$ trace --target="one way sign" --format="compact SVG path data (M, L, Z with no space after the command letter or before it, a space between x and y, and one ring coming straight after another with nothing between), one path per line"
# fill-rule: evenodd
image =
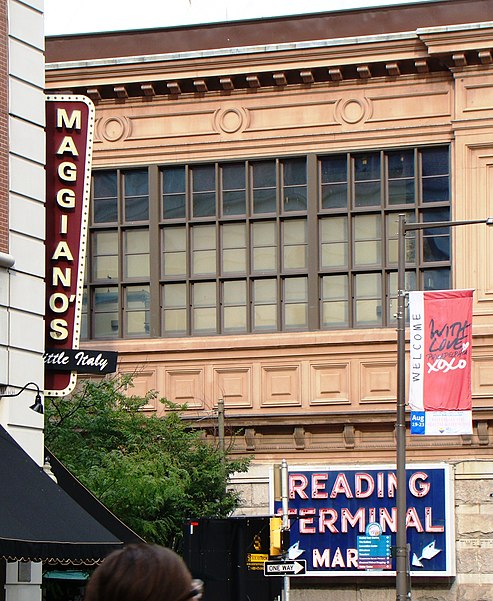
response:
M267 576L291 576L289 575L297 576L305 574L306 570L306 560L301 560L285 561L279 560L281 561L266 561L264 564L264 575Z

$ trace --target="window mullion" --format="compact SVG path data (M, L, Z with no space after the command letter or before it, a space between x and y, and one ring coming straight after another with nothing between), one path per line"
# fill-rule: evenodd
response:
M117 236L117 259L118 263L117 267L118 273L116 285L117 289L117 298L118 302L117 315L118 326L117 335L120 338L125 336L124 321L125 308L123 294L123 285L124 271L123 267L124 259L123 229L124 219L124 196L123 173L119 168L117 171L117 194L118 214L116 226Z
M315 154L308 154L307 159L307 237L308 244L307 251L308 305L307 309L308 313L308 329L312 331L320 329L320 282L319 267L320 263L319 220L318 216L319 210L318 202L319 194L319 186L318 159Z
M150 257L160 257L160 260L150 260L150 308L149 312L150 326L150 337L159 337L161 333L161 298L160 275L162 255L160 245L160 235L161 205L160 198L161 198L160 171L157 165L150 166L148 175L149 179L149 247Z

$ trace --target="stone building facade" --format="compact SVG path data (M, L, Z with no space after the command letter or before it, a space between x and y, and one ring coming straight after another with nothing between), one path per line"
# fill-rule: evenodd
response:
M251 471L233 481L243 492L245 516L269 512L269 475L273 464L284 458L292 465L354 466L395 463L397 242L396 221L400 211L418 220L479 219L493 215L490 180L493 155L493 6L485 0L450 0L244 22L48 38L46 76L48 91L89 95L96 104L93 192L86 293L84 347L119 351L119 370L133 373L136 394L155 388L161 396L187 405L186 418L212 441L217 439L217 400L224 399L227 438L235 452L254 456ZM413 578L413 599L425 601L493 600L493 506L492 405L493 385L493 232L481 224L414 238L407 251L409 288L474 288L473 435L446 437L407 437L408 462L451 463L455 475L456 575L449 579ZM392 578L294 579L292 599L316 601L332 594L345 601L394 598ZM148 412L162 411L158 404L147 407Z
M43 415L30 410L37 390L43 390L44 367L43 360L44 330L44 190L45 183L44 90L44 33L42 0L5 0L0 3L0 142L0 423L33 459L40 465L44 463L43 440ZM3 599L39 600L42 568L40 563L28 563L6 562L2 559L0 569ZM20 395L12 398L1 398L3 393L14 394ZM35 382L23 391L23 387L30 382ZM8 482L2 482L2 487L8 487Z

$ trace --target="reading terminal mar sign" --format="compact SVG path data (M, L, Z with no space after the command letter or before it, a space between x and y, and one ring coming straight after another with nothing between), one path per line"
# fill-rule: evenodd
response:
M397 478L393 467L378 465L353 467L288 467L288 508L290 536L289 560L306 560L307 567L304 576L387 576L395 574L395 558L392 551L396 543L397 512L396 505ZM455 576L455 557L453 507L453 482L450 467L444 464L420 464L414 466L408 465L407 473L406 508L407 539L410 547L411 576ZM271 514L282 514L282 501L274 497L274 474L272 473L270 486Z
M45 351L44 355L45 371L45 394L53 396L65 396L75 388L77 372L102 374L116 371L116 353L105 351L79 350L83 289L90 193L92 146L95 116L94 105L85 96L55 95L46 97L46 290Z

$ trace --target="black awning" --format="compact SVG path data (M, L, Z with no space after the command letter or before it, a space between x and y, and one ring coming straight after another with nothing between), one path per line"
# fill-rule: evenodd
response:
M0 427L0 557L10 561L23 560L92 565L98 562L112 551L122 546L123 542L86 511L31 459L1 425Z
M49 449L45 448L45 456L49 458L52 471L60 487L94 518L115 536L126 544L133 543L144 543L145 541L137 534L127 526L104 505L58 460Z

